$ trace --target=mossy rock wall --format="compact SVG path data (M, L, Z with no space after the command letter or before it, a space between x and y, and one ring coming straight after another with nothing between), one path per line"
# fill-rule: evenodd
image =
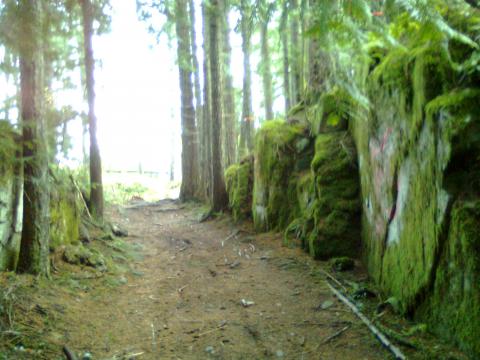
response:
M342 131L329 133L319 134L316 139L315 155L311 164L311 169L313 177L314 193L314 198L306 212L303 213L306 223L314 225L303 234L305 247L314 258L325 259L338 256L357 256L360 245L360 206L359 183L356 152L352 138L348 132Z
M423 72L417 69L413 76L414 85L409 89L371 87L372 112L364 119L353 122L352 131L358 153L362 199L362 237L366 261L370 274L387 296L393 296L399 301L402 311L427 323L438 334L456 343L475 358L480 357L480 341L475 336L480 328L480 314L478 310L480 265L479 261L480 247L472 229L479 224L478 210L480 141L471 134L479 134L479 116L473 113L468 116L444 112L429 115L424 109L429 97L424 94L427 87Z
M301 172L309 168L311 159L311 140L304 125L298 124L289 124L283 121L276 120L266 122L258 132L256 136L254 154L255 158L254 165L254 182L252 212L255 228L260 231L283 230L298 216L300 211L297 196L297 183Z
M244 159L238 164L231 165L225 172L225 179L227 191L229 199L229 206L232 212L233 217L236 222L251 217L253 185L253 155Z
M21 166L18 155L19 150L16 141L18 136L7 122L0 120L0 271L15 269L17 261L20 243L20 238L22 218L22 189Z
M448 236L441 255L438 259L438 265L434 274L435 278L432 284L430 295L417 312L417 318L428 319L432 329L443 337L450 340L469 352L473 358L478 358L480 351L480 342L478 338L480 330L480 200L474 201L457 201L451 210Z

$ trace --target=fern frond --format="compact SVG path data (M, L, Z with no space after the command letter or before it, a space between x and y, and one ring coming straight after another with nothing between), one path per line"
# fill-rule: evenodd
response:
M435 98L429 102L426 106L426 113L430 116L443 109L462 106L467 100L471 100L476 98L480 98L480 89L468 88L462 89L455 89L449 93L443 94Z

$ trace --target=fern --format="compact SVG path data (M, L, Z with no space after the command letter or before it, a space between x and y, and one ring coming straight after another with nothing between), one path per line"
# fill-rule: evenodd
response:
M437 97L432 100L426 105L426 109L427 115L431 116L440 110L454 107L461 108L466 102L480 97L480 89L468 88L462 89L455 89L450 92L441 95Z

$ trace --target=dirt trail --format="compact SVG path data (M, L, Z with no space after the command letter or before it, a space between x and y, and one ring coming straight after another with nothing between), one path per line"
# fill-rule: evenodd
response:
M135 272L127 276L127 283L109 290L92 288L70 303L63 319L70 346L78 352L90 352L94 359L129 358L144 359L387 359L391 356L383 349L356 317L332 296L323 279L311 275L312 267L319 266L299 250L283 248L279 236L270 234L253 236L247 224L240 230L227 219L198 223L195 210L180 207L172 202L164 202L159 206L150 206L133 209L114 210L111 215L116 221L126 227L131 235L126 241L140 243L143 247L143 259L134 263ZM241 299L254 302L250 307L241 305ZM329 337L342 330L341 334L328 341ZM321 304L328 308L322 311Z

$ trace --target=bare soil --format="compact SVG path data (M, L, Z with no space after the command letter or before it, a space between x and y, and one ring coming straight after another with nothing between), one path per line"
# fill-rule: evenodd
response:
M282 247L281 235L271 233L255 235L249 223L234 225L227 215L208 222L199 223L199 209L167 200L144 206L111 208L108 216L130 232L126 242L140 251L140 256L128 259L118 253L117 261L126 263L128 270L124 274L96 276L94 271L55 262L58 271L52 281L43 283L31 278L35 292L28 296L30 302L15 321L49 344L37 352L22 347L15 357L6 355L2 358L64 359L61 350L64 345L80 356L89 355L94 359L388 359L392 358L354 314L333 296L319 270L326 269L328 264L312 260L300 250ZM359 266L353 276L361 279L367 277ZM66 270L76 276L64 278ZM115 248L106 241L105 248Z
M63 321L69 339L68 346L78 352L89 352L99 359L117 357L148 359L267 359L273 358L294 359L387 359L389 355L351 312L334 298L322 278L311 276L313 263L302 251L282 247L280 237L274 234L254 235L248 224L238 228L227 219L198 223L198 213L191 209L180 208L175 203L164 202L159 206L147 206L121 211L113 211L111 215L133 235L128 240L143 245L143 258L134 264L135 272L126 276L128 283L107 291L103 287L92 289L68 304ZM320 308L328 299L334 304L324 310Z

